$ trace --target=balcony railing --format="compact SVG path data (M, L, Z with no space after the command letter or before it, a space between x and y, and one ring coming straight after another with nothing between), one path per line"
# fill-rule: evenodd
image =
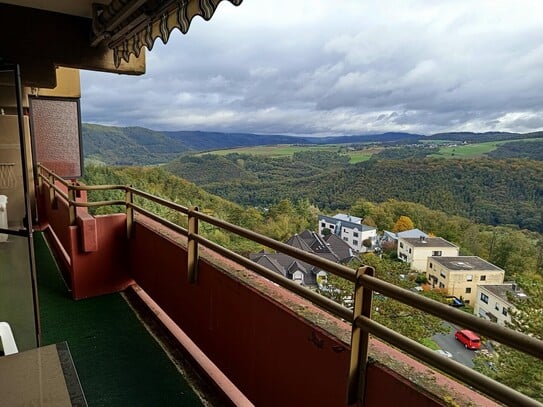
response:
M59 196L69 203L69 224L76 225L77 207L98 207L116 205L124 206L126 211L126 232L129 239L132 232L136 213L146 216L168 228L187 237L188 244L187 248L188 256L187 266L189 283L198 284L198 247L201 245L234 261L322 308L339 318L351 323L351 351L348 384L349 404L355 403L364 399L364 387L368 353L369 333L379 338L491 397L508 405L525 406L542 406L539 402L511 388L489 378L461 364L443 357L426 347L373 320L371 316L372 294L376 292L455 324L474 331L524 353L543 360L543 341L471 315L376 278L372 267L364 266L354 270L243 228L198 211L197 207L189 208L126 185L85 186L66 181L40 164L38 170L39 185L48 184L51 203ZM202 236L199 232L199 222L204 222L291 256L354 283L354 309L349 309L274 272ZM188 216L187 229L165 219L134 203L135 196L142 198ZM75 198L80 191L101 191L116 190L124 194L124 199L94 202L80 202Z

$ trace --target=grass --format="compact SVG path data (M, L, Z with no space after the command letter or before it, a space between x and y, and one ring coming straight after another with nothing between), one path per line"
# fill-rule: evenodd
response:
M439 152L428 156L434 158L473 158L480 157L490 152L495 150L500 146L507 143L519 141L527 141L534 142L541 141L541 138L529 138L525 139L521 139L497 141L479 143L446 147L440 147Z
M268 157L274 158L291 157L297 152L314 151L341 152L339 153L349 155L351 165L369 160L373 154L381 150L380 148L370 148L361 150L347 151L345 145L336 144L314 145L289 145L276 145L264 146L244 147L212 151L196 154L198 156L206 154L211 154L223 156L234 153Z
M433 340L430 338L424 338L419 342L423 345L433 350L436 350L441 349L439 345Z

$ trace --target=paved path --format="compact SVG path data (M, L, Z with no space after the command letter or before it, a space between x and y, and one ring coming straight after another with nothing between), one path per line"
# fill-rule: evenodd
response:
M453 359L458 362L463 364L468 367L473 368L474 365L472 360L475 356L476 352L466 349L460 342L455 339L454 334L457 329L452 325L448 323L444 322L444 324L450 326L451 330L448 334L438 334L433 336L432 339L444 350L449 351L453 355Z

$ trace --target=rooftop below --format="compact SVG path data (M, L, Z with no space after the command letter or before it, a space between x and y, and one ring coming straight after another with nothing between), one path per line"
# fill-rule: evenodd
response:
M445 256L432 256L428 258L434 262L442 265L450 270L457 271L503 271L502 269L481 258L477 256L453 256L449 257Z

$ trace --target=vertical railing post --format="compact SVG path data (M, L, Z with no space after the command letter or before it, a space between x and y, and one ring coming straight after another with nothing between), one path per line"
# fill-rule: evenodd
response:
M125 195L126 217L127 239L131 238L133 230L134 218L134 210L132 206L133 202L133 193L131 189L132 185L129 185L125 190Z
M68 188L68 197L69 203L68 201L69 209L69 220L70 226L74 226L76 223L76 211L77 209L75 205L76 197L76 191L73 187L73 185L69 185Z
M368 332L363 330L357 326L357 318L361 316L371 317L371 312L372 290L363 287L360 280L360 276L364 274L374 276L374 268L367 266L363 266L357 270L354 293L354 300L353 319L351 343L351 352L348 382L348 401L349 405L355 404L359 401L363 402L366 380L366 373L368 354L369 336Z
M55 196L55 188L54 190L55 183L55 179L53 175L54 174L49 174L49 185L50 183L49 190L49 194L50 206L52 207L54 206Z
M37 170L37 172L38 190L40 193L40 195L43 191L43 181L42 176L43 178L42 168L37 164L38 165Z
M198 219L195 215L196 212L198 212L198 207L193 207L188 210L188 244L187 246L188 262L187 266L188 280L189 283L197 283L198 263L198 242L194 238L198 233Z

